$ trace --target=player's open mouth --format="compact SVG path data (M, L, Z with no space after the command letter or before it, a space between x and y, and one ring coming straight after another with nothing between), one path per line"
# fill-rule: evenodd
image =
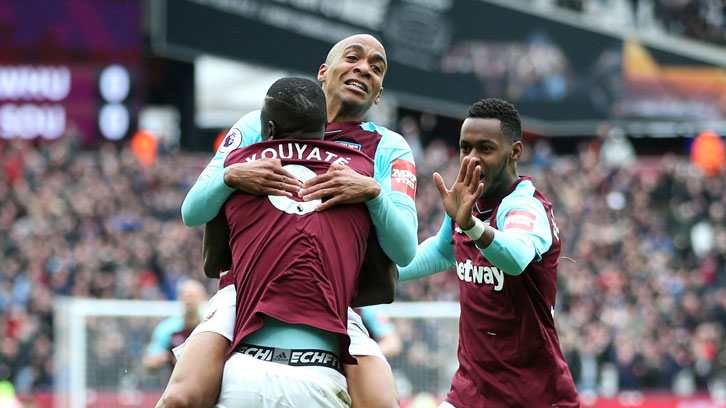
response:
M356 80L350 79L352 80L345 81L344 83L349 86L359 90L367 94L367 86L363 83Z

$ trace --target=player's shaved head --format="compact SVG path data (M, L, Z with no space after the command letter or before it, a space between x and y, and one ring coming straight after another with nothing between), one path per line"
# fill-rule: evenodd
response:
M325 63L327 65L331 65L334 61L346 47L359 42L371 42L380 47L380 52L381 50L383 60L387 63L387 58L385 53L385 49L378 39L369 34L357 34L345 38L334 45L330 50L326 58Z
M327 120L325 95L316 82L305 78L293 77L286 77L278 80L270 86L267 93L261 115L263 131L263 136L277 138L289 138L322 139Z

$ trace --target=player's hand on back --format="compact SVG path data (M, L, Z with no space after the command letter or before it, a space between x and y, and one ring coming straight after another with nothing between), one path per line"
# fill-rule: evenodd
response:
M224 181L228 186L251 194L260 195L274 195L279 196L296 194L302 187L302 183L294 176L283 168L280 159L272 159L265 158L243 163L235 163L225 168Z
M474 224L472 213L473 207L476 202L482 194L484 186L480 181L481 168L477 165L475 160L465 156L462 162L457 179L451 189L447 189L443 179L439 173L434 173L433 178L436 186L440 193L444 208L446 212L459 227L466 230L472 228Z
M360 203L371 200L379 195L381 187L374 179L363 175L346 166L336 164L332 164L326 173L313 177L304 184L299 196L305 201L316 199L330 198L317 207L315 211L321 211L340 204L353 204Z

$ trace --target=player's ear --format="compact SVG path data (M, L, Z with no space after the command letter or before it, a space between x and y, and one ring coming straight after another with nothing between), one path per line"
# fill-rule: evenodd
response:
M317 78L319 82L323 82L323 84L326 80L327 64L323 63L320 67L317 76Z
M512 145L510 149L510 160L515 161L517 161L520 157L522 153L523 149L523 145L522 141L515 141Z
M378 95L373 103L377 105L379 102L380 101L383 90L383 88L382 86L378 94Z
M279 132L279 130L276 125L273 121L268 121L268 123L267 130L268 128L267 140L272 140L277 139Z

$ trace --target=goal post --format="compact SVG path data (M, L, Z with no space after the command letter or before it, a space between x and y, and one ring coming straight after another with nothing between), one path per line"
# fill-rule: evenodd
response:
M74 408L87 407L122 408L144 406L154 406L165 386L169 375L168 368L153 372L146 371L142 364L142 359L155 327L167 317L181 315L183 308L179 301L116 300L57 297L54 301L54 388L54 408ZM439 397L446 394L457 365L456 352L458 340L458 318L460 311L458 302L395 302L385 306L387 314L394 322L403 341L403 348L400 354L389 359L402 400L424 393Z
M115 300L83 299L58 296L54 301L54 341L53 362L55 378L53 390L55 408L148 406L140 403L147 390L158 391L160 382L154 378L169 373L146 373L142 365L142 358L153 331L157 324L168 317L181 314L182 306L180 302L169 301Z

